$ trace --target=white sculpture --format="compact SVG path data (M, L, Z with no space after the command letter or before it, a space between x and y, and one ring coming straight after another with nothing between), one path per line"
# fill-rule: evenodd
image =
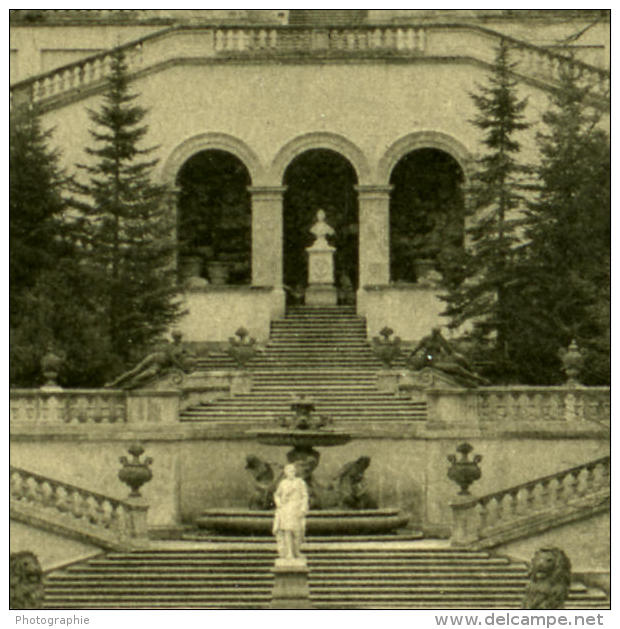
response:
M273 526L273 532L276 537L278 556L283 559L301 558L300 548L305 534L305 517L309 508L308 491L304 480L296 476L296 469L293 464L289 464L284 467L284 477L278 486L274 494L274 500L276 508Z
M313 249L318 249L329 248L330 246L326 239L326 236L331 236L335 233L333 228L325 222L326 216L324 210L320 209L317 212L316 221L310 230L310 232L314 235L316 240L311 247Z
M317 306L330 306L337 304L337 293L334 283L334 258L335 248L327 242L326 237L334 235L334 229L324 221L326 216L324 210L318 210L316 221L310 230L315 237L315 241L311 246L306 248L308 256L308 288L305 295L306 305Z

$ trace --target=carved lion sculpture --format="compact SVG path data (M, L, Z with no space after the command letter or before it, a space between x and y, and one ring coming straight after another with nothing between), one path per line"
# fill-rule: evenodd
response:
M249 503L250 510L269 510L275 508L273 494L282 475L274 472L272 465L255 455L248 455L246 458L246 464L245 469L249 471L254 478L255 484L255 492Z
M41 609L43 606L44 592L42 580L43 574L41 567L37 558L32 552L26 551L11 553L10 558L10 598L9 605L10 609Z
M529 582L526 588L522 609L552 610L564 608L564 602L568 595L571 581L571 566L570 561L564 552L558 548L553 547L538 549L532 558L529 574Z

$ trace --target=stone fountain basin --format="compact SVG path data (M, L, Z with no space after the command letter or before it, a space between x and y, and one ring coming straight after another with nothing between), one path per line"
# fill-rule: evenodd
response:
M347 443L352 439L349 434L325 430L280 430L275 429L269 430L252 431L251 435L256 438L259 443L267 445L282 446L290 446L302 448L334 446L342 445Z
M396 509L377 509L373 510L331 510L311 511L306 518L306 532L308 536L339 535L377 535L389 533L406 525L409 518ZM204 511L196 520L196 526L221 534L236 535L272 535L273 511L256 511L237 509L210 509Z

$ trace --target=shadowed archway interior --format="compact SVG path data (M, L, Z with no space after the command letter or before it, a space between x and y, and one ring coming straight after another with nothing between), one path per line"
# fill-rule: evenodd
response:
M283 214L284 235L283 260L284 283L296 294L307 285L307 255L305 249L313 243L314 238L310 232L318 209L324 209L327 223L336 231L331 243L336 247L335 260L335 280L340 292L339 300L344 303L353 301L358 277L358 207L357 194L354 187L357 182L357 176L351 163L338 153L328 149L311 149L296 157L288 166L284 174L283 183L286 187Z
M247 167L234 155L226 151L213 149L202 151L188 159L182 167L177 177L177 184L179 188L178 209L178 237L180 254L200 261L200 274L213 283L247 284L251 280L251 198L248 190L251 180Z
M390 197L390 266L391 280L395 282L420 282L433 272L438 273L447 281L458 281L459 270L463 248L464 230L464 213L463 172L457 161L446 152L432 148L423 148L411 152L400 159L392 171L390 183L393 187Z

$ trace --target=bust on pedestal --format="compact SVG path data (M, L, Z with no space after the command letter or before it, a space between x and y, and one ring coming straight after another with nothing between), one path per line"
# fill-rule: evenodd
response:
M334 282L334 254L336 249L327 242L326 237L334 235L334 229L325 222L325 212L320 209L317 213L316 221L310 231L315 237L315 241L311 246L306 248L308 256L308 287L306 291L305 300L306 305L315 306L329 306L337 304L337 292Z

